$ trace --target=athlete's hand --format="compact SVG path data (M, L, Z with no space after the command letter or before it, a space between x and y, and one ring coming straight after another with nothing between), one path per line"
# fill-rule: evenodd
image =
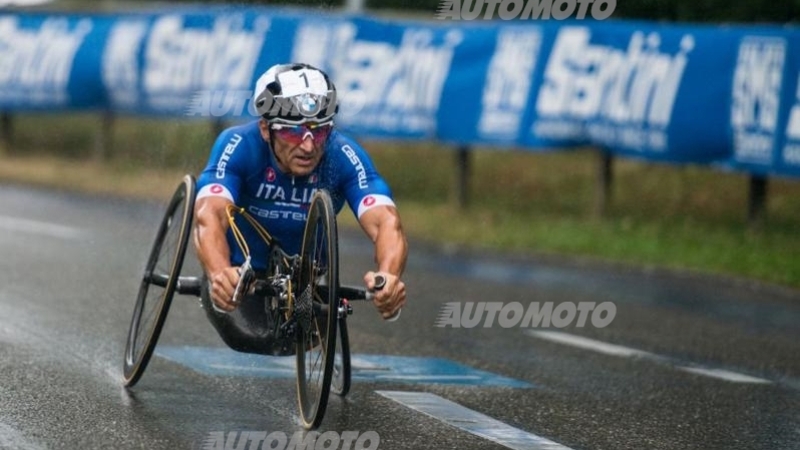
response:
M397 276L384 272L375 273L371 271L364 275L364 279L367 289L374 292L373 302L384 320L394 317L406 303L406 292L405 285ZM375 290L375 277L379 274L385 278L385 283L382 289Z
M229 312L233 311L238 306L231 301L240 276L238 267L228 267L221 270L209 274L210 289L210 297L216 307L224 311Z

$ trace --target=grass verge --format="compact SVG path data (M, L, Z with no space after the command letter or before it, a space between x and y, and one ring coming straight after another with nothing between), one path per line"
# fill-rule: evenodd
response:
M581 255L601 260L739 276L800 288L800 182L775 178L770 182L766 221L756 228L746 226L747 178L744 174L724 173L703 167L656 165L627 160L615 161L615 179L608 211L601 218L593 215L595 156L591 151L540 153L478 149L472 154L473 171L469 188L470 204L465 210L454 207L455 163L450 149L432 144L365 142L377 166L391 184L410 236L450 245L539 254ZM7 148L0 160L0 179L131 197L163 198L170 194L184 172L196 173L203 166L213 135L211 126L205 123L122 119L115 124L112 151L97 157L96 136L99 120L95 115L59 117L28 116L15 118L13 151ZM343 225L355 225L349 213L341 216ZM40 133L41 123L47 123L47 133Z

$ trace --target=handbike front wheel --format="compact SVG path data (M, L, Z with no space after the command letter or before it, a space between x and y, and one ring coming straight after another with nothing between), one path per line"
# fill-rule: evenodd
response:
M151 357L166 318L179 278L191 229L195 198L195 178L187 174L172 196L155 238L140 286L128 334L124 360L124 384L127 388L135 385L143 373Z
M342 397L346 396L349 391L351 384L351 364L349 344L349 340L345 316L338 319L339 339L336 340L335 345L334 366L331 387L331 391Z
M321 422L327 405L332 379L339 300L338 295L338 246L335 213L330 195L322 188L312 198L303 238L298 291L294 313L297 319L298 338L296 351L298 400L301 418L305 429L315 429Z

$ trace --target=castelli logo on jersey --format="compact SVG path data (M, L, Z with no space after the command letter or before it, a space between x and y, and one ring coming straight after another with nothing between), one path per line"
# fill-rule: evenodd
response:
M215 194L219 194L223 192L223 186L218 184L215 184L210 187L210 189L211 193Z
M317 183L318 179L318 178L317 174L312 174L309 179L309 183L313 184Z
M266 180L269 182L274 182L276 178L276 173L273 168L272 169L271 167L267 169L266 176Z
M363 202L364 206L368 206L367 207L371 206L375 204L376 200L375 198L371 196L368 196L364 198Z

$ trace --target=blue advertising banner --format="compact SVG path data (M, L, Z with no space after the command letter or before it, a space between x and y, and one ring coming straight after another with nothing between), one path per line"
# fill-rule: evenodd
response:
M252 87L262 55L277 37L273 32L274 20L269 14L249 13L192 13L188 14L170 13L153 16L121 17L112 24L105 44L102 71L110 109L131 113L195 117L226 117L246 114L252 95Z
M583 25L568 25L555 28L551 41L547 41L540 68L540 83L529 103L530 125L519 139L524 146L557 145L564 141L601 146L617 153L657 160L685 162L707 162L726 156L729 152L724 131L724 114L712 114L698 118L698 111L722 109L727 97L724 67L725 52L717 48L726 33L704 29L640 27L634 24L600 24L591 27ZM708 76L713 73L713 82Z
M380 137L403 138L435 138L437 134L437 112L446 105L442 92L447 79L460 78L452 68L458 49L465 48L466 31L453 27L442 27L419 24L394 23L362 18L335 21L316 19L302 21L296 31L292 56L292 60L308 62L328 72L339 90L341 102L340 123L354 133Z
M786 27L697 26L618 21L388 21L365 17L320 14L288 9L218 7L214 8L178 8L140 13L92 15L0 13L0 111L31 111L108 110L126 114L197 118L246 119L256 117L252 104L254 80L271 64L300 60L327 70L338 87L341 105L338 125L357 135L381 138L434 139L447 143L488 145L536 150L597 146L622 156L683 163L711 163L753 173L800 176L800 31Z
M76 109L95 108L103 102L99 71L104 32L102 24L88 17L31 15L0 15L0 107L4 110L54 111Z
M800 106L800 93L798 79L800 72L800 61L798 57L800 34L795 30L763 30L750 30L738 36L735 47L737 52L733 65L733 77L731 85L731 105L728 125L732 141L732 153L729 166L753 173L766 174L773 173L796 176L800 175Z

